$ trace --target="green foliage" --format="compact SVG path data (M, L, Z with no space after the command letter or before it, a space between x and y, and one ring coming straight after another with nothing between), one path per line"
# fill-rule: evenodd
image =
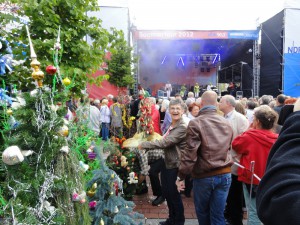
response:
M101 27L101 20L94 17L88 17L85 12L99 10L97 6L97 0L58 0L54 1L40 0L27 0L29 1L17 0L21 9L19 14L28 16L30 20L29 28L32 40L38 59L41 63L41 70L44 71L47 65L53 64L53 48L57 38L59 25L61 28L61 33L60 38L63 49L62 55L60 63L62 65L60 69L62 77L69 77L72 81L73 85L70 91L76 95L81 95L81 90L84 90L87 82L99 85L102 80L108 78L106 77L95 79L91 76L101 65L109 39L108 31ZM11 44L16 58L25 58L20 52L25 51L29 57L30 55L28 46L21 46L17 43L24 43L28 44L28 39L24 25L21 29L15 29L11 35L6 35ZM33 84L30 78L31 73L23 69L14 68L16 69L8 78L12 83L18 81L18 89L33 89ZM93 41L90 46L86 41L88 35ZM30 63L28 56L24 65L28 68ZM51 84L51 80L47 84Z
M122 31L119 31L113 28L111 28L112 34L109 35L109 41L111 44L109 50L111 53L111 59L106 59L107 67L106 71L110 76L108 81L118 87L127 87L127 86L131 87L135 82L132 71L132 64L137 60L131 56L132 49L124 39L124 35Z

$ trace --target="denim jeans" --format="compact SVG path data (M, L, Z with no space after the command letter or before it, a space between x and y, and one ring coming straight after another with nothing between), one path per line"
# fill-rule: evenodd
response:
M106 140L105 141L108 139L109 135L109 123L102 123L102 127L101 131L102 135L102 140Z
M245 184L243 184L243 188L245 201L248 212L248 225L261 225L261 221L259 219L257 214L256 203L256 198L254 197L253 196L250 200L250 195Z
M198 179L196 178L193 179L193 186L194 200L195 208L199 225L225 225L224 211L227 197L231 183L231 173L227 173L223 174L205 178Z

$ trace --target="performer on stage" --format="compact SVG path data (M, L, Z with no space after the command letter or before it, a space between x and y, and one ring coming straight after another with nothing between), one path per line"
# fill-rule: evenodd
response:
M229 94L235 97L236 88L234 83L232 82L230 82L228 87L227 90Z
M168 80L165 86L165 90L167 93L167 97L169 100L172 90L172 86Z
M180 92L181 97L184 98L186 93L186 87L184 83L181 87Z
M200 88L198 83L196 83L194 87L194 92L195 98L198 98L199 96L199 92Z
M207 91L211 91L213 86L211 82L207 85L207 89L206 87Z

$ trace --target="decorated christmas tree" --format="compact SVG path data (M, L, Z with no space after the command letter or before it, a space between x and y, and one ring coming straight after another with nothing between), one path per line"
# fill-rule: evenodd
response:
M73 97L82 96L87 82L94 83L99 83L108 76L93 78L92 74L101 64L108 41L113 40L113 35L108 36L108 32L101 27L101 21L93 17L88 18L85 12L98 9L96 0L43 1L36 5L36 1L25 1L17 0L18 4L16 13L29 16L33 40L41 63L37 60L37 56L31 52L31 63L28 56L22 56L22 51L27 51L28 46L21 43L28 43L25 38L25 30L23 26L4 35L10 41L15 58L23 59L24 64L20 63L9 72L0 77L3 88L2 96L5 100L1 110L1 129L3 140L0 151L3 160L0 164L1 178L0 201L0 224L2 215L9 224L90 224L94 221L102 221L108 224L112 221L117 224L136 224L134 217L138 216L132 212L132 203L124 201L122 197L116 195L121 185L112 187L115 192L111 195L111 186L107 186L105 190L110 194L110 199L105 195L97 195L92 201L105 201L108 205L103 205L103 214L96 208L97 214L91 213L92 218L89 214L89 202L86 195L93 187L94 182L103 187L100 183L111 182L112 177L94 175L93 171L112 173L107 167L101 166L95 155L91 141L97 140L91 132L77 123L69 123L62 118L68 113L64 106L66 101ZM63 43L60 45L60 34L54 44L53 39L61 25ZM84 41L87 34L94 42L90 45ZM34 72L30 78L29 62ZM19 94L12 97L16 89L20 90ZM85 182L91 179L92 184L86 186ZM121 51L115 51L115 57ZM41 70L47 71L45 75Z
M7 115L4 116L4 150L2 154L2 158L6 174L6 178L3 186L7 203L5 207L4 217L8 218L8 224L90 224L91 220L85 195L85 185L83 177L83 170L78 160L76 152L69 150L67 137L68 135L68 122L63 119L67 109L62 104L68 95L68 88L62 88L58 92L55 87L43 86L44 73L40 69L40 65L30 40L31 54L31 65L33 69L32 78L35 80L36 88L30 92L22 93L17 99L20 101L11 109L6 110ZM79 196L74 197L74 193L79 193ZM14 123L11 122L12 116L14 119ZM66 86L69 84L64 82L62 83Z

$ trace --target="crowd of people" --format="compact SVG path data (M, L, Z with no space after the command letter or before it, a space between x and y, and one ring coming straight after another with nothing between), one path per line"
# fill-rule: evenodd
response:
M299 207L299 199L294 199L288 191L295 193L299 183L294 180L299 176L298 162L289 157L297 156L297 145L299 137L299 128L298 124L300 104L300 99L289 97L282 94L276 97L265 95L261 97L237 99L230 94L220 97L213 91L205 91L201 97L195 98L194 93L190 91L184 101L180 93L168 99L157 99L150 97L152 103L151 114L154 131L162 135L162 140L142 142L137 148L145 151L143 163L149 164L148 169L141 171L140 181L144 180L145 176L149 175L153 193L156 197L151 204L157 206L166 200L169 211L169 218L160 224L184 224L185 220L181 193L189 197L193 195L197 217L200 224L216 224L243 225L243 209L247 208L249 225L263 224L285 224L281 216L279 196L286 203L290 202ZM110 95L100 100L89 100L89 127L101 136L103 140L108 140L110 136L121 136L123 131L122 113L125 108L129 109L130 116L134 116L138 120L140 103L145 97L141 91L137 99L132 99L127 95L126 106L123 99L114 97ZM299 224L300 220L297 216L296 209L286 214L293 217L291 224ZM268 206L269 202L273 203L272 207Z
M276 141L286 119L294 115L293 111L300 107L300 100L282 95L275 97L265 95L260 98L249 98L235 99L231 94L220 97L213 91L207 91L199 98L194 98L193 93L189 93L187 98L184 102L179 94L169 100L162 100L160 110L166 113L162 125L163 140L141 143L138 149L145 149L149 152L159 149L164 151L163 159L165 164L161 166L161 176L162 194L166 199L169 210L169 218L159 224L184 224L184 210L180 193L192 187L196 213L200 224L225 224L238 225L243 224L244 209L247 208L248 216L248 224L281 224L272 219L272 213L265 217L259 215L265 215L263 208L256 207L256 203L260 198L262 192L259 187L260 181L264 182L264 175L266 171L268 156ZM267 204L265 199L262 204ZM297 106L293 110L295 102Z

